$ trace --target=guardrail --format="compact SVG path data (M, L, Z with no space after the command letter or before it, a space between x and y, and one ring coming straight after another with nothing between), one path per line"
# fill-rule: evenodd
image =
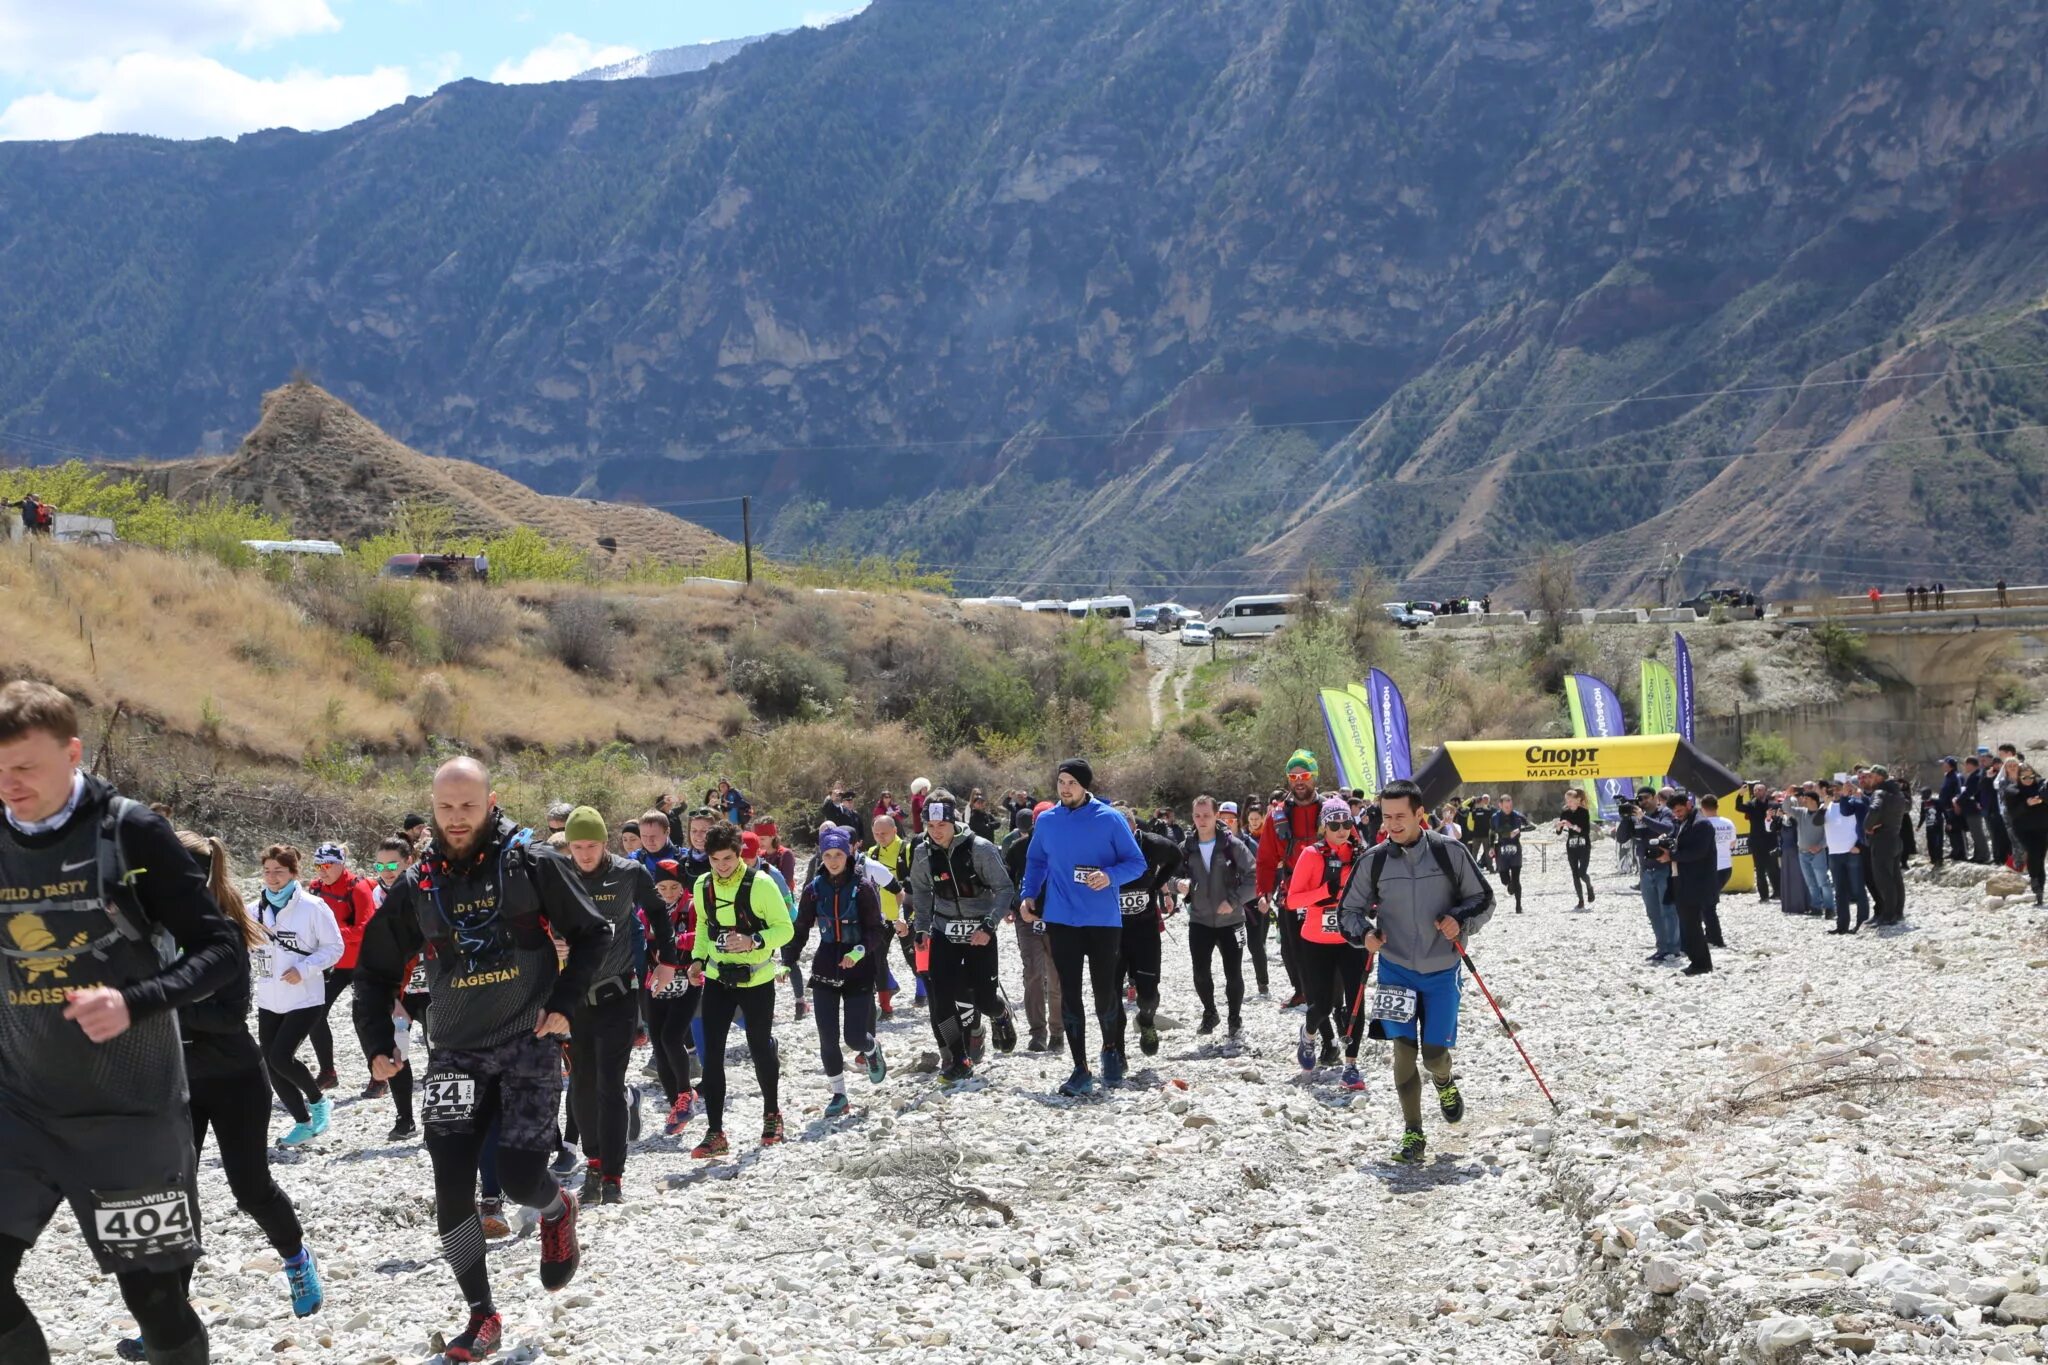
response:
M1801 617L1905 614L1946 611L1972 612L2003 609L2048 607L2048 585L2009 586L2002 594L1997 588L1950 589L1942 596L1939 607L1932 592L1910 606L1906 592L1883 592L1874 607L1868 593L1774 603L1780 616Z

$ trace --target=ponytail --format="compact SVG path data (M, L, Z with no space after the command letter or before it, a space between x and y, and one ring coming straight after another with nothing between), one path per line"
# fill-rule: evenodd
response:
M205 865L209 891L226 917L235 924L247 947L256 947L265 941L266 935L251 919L232 878L228 850L219 838L181 829L176 836L185 849Z

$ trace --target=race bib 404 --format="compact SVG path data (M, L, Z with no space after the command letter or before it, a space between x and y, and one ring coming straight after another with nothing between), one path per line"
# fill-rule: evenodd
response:
M135 1191L94 1191L92 1212L95 1239L106 1252L118 1258L136 1259L152 1255L196 1248L198 1239L192 1199L182 1187Z

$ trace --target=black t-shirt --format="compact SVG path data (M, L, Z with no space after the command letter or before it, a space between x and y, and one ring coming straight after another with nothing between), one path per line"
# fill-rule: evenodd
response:
M1590 838L1591 826L1591 812L1581 805L1577 810L1568 808L1561 812L1560 820L1568 826L1567 835L1568 847L1584 847Z

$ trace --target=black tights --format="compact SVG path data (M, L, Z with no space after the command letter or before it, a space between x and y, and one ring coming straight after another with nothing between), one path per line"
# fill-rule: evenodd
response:
M128 1271L115 1277L124 1302L138 1324L150 1361L163 1365L206 1365L210 1357L204 1326L189 1304L186 1287L189 1270ZM0 1234L0 1360L9 1365L50 1365L51 1358L42 1331L16 1289L18 1272L31 1244Z
M1254 909L1247 909L1245 920L1245 940L1253 965L1257 990L1264 995L1269 989L1268 979L1267 934L1273 918L1269 913Z
M308 1105L322 1099L316 1078L296 1056L299 1047L323 1018L319 1006L282 1013L258 1010L258 1036L272 1089L291 1116L302 1125L310 1121Z
M1220 952L1225 980L1227 1006L1230 1019L1234 1022L1240 1017L1243 995L1242 948L1237 927L1214 928L1190 921L1188 928L1188 943L1192 964L1194 984L1206 1016L1216 1014L1213 972L1213 957Z
M706 1106L709 1133L722 1133L727 1086L725 1056L727 1040L735 1014L743 1011L745 1033L756 1077L762 1094L764 1114L779 1113L779 1060L772 1030L776 1000L773 979L756 986L733 987L715 979L705 982L702 1004L704 1031L701 1092Z
M1061 984L1062 1022L1075 1068L1088 1069L1086 1003L1091 999L1102 1033L1102 1051L1123 1053L1125 1021L1121 991L1122 926L1074 926L1047 922L1047 931L1052 959ZM1089 979L1085 993L1082 979L1084 965Z
M648 1003L648 1016L655 1063L667 1105L673 1107L680 1093L691 1088L691 1060L695 1054L691 1026L697 1014L703 988L691 986L676 996L651 997Z
M572 1023L570 1082L570 1113L601 1175L617 1179L622 1173L626 1158L628 1120L625 1081L637 1024L636 992L628 992L601 1004L583 1004L576 1009Z
M327 1074L335 1069L334 1048L328 1015L334 1002L351 985L354 968L330 968L325 974L325 1000L309 1033L321 1071Z
M1567 859L1576 898L1582 904L1592 901L1594 894L1594 886L1589 870L1590 846L1567 847Z
M193 1078L189 1083L195 1149L203 1150L209 1126L215 1137L224 1173L238 1207L257 1223L274 1249L288 1259L303 1249L303 1230L292 1201L275 1182L268 1161L270 1108L269 1095L254 1070L242 1074L216 1078ZM183 1280L189 1287L189 1267Z
M410 1122L415 1121L414 1094L414 1069L409 1060L390 1081L390 1090L398 1117L403 1121ZM431 995L423 992L404 995L401 1003L415 1026L412 1035L411 1049L424 1058L425 1052L424 1038L426 1034Z
M447 1131L429 1124L424 1141L433 1166L438 1230L444 1255L472 1312L493 1312L483 1233L477 1213L476 1195L480 1158L491 1126L488 1115L478 1113L467 1131ZM546 1217L559 1213L560 1188L548 1169L549 1153L513 1149L500 1144L497 1157L497 1183L517 1204L541 1210Z

